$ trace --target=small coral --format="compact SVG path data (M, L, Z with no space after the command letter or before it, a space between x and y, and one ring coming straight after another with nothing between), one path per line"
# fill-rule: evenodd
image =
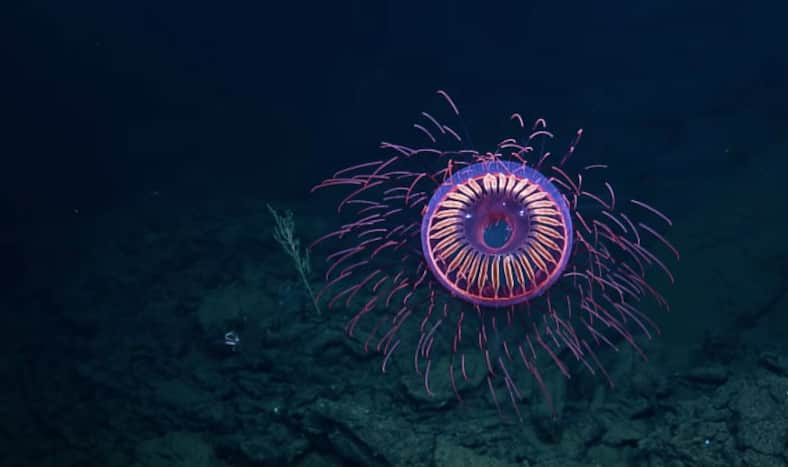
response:
M321 312L319 306L308 279L308 277L311 271L309 250L306 248L302 254L299 239L294 236L295 224L292 211L288 210L281 214L275 210L272 206L266 205L274 218L276 225L274 229L274 237L283 249L293 260L300 277L312 301L314 307L319 315Z

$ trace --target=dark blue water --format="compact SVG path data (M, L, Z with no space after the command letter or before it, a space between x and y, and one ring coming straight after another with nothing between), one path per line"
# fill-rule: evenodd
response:
M4 6L0 143L0 346L0 465L303 465L531 465L788 465L788 191L788 37L781 2L366 2L59 2L42 0ZM487 153L506 137L528 142L509 116L518 111L530 125L543 116L556 136L553 148L533 147L562 156L580 127L584 135L570 161L576 171L594 163L608 166L596 192L607 201L606 180L620 199L638 199L671 216L672 228L632 203L623 212L638 212L682 253L678 262L656 237L640 232L676 278L673 286L652 260L648 280L670 304L668 312L651 298L634 304L657 325L646 332L630 317L627 323L635 345L617 330L578 360L572 347L541 335L572 374L568 379L546 349L536 357L539 379L511 346L544 320L545 307L519 312L507 326L447 293L420 264L418 236L397 249L389 245L369 264L358 266L356 283L380 269L351 301L341 288L318 295L327 279L351 264L327 255L365 240L352 237L303 257L306 245L350 221L336 207L353 189L310 189L342 168L389 158L380 141L419 147L427 140L412 124L431 126L421 112L451 123L465 148ZM372 285L388 273L387 291L406 276L413 297L386 312L374 309L351 329L345 326L373 295ZM270 206L299 241L294 258L281 246ZM446 159L413 157L402 165L414 174L446 167ZM452 342L462 312L468 379L460 376L459 355ZM462 112L457 119L437 90L446 90ZM430 311L430 283L447 308ZM402 318L408 322L387 341L381 337ZM576 308L571 323L592 315ZM425 385L427 359L432 379Z

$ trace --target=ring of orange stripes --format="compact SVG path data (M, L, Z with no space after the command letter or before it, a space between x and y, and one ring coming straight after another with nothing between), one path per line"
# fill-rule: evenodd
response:
M422 223L422 248L430 268L438 280L453 294L475 304L490 306L505 306L523 302L543 293L560 277L567 264L572 245L572 223L568 204L559 190L541 173L522 164L502 161L476 163L456 173L433 195ZM492 222L505 222L511 233L501 245L492 246L485 240L484 233Z

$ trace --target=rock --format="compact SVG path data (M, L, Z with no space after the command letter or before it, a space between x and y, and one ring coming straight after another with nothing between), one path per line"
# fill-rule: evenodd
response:
M188 382L172 379L164 380L156 381L153 398L160 405L159 412L162 419L168 418L177 419L182 417L190 422L195 428L222 432L231 431L233 420L227 416L227 408L223 402L217 400L213 394Z
M643 459L640 463L654 465L675 465L677 458L687 465L729 466L734 465L785 466L788 462L788 404L788 379L763 371L759 371L754 374L727 381L711 392L706 391L694 400L685 400L677 403L673 412L667 415L662 426L652 432L645 434L645 438L639 445Z
M241 438L238 444L239 448L249 460L256 464L269 465L292 465L294 461L305 453L309 447L309 443L305 437L291 430L284 424L268 421L258 430L251 430L247 433L238 434Z
M424 441L431 435L431 428L412 424L391 412L380 413L370 410L372 403L357 396L340 401L318 400L306 411L304 423L314 436L328 443L333 451L351 463L359 465L429 465L429 460L432 454L432 444ZM385 404L378 403L373 405L381 408Z
M401 381L411 398L419 403L432 408L438 408L446 406L458 400L451 383L449 370L451 363L451 355L442 355L431 363L430 378L430 385L431 395L426 391L423 373L420 375L413 370L412 358L408 359L409 367L403 369ZM458 391L461 395L480 386L484 382L487 371L484 361L479 352L468 352L465 356L465 367L468 378L467 382L463 377L459 364L455 362L454 369L454 382ZM424 362L421 360L422 373L424 369Z
M686 380L697 383L715 385L720 385L725 383L729 377L729 372L727 368L719 365L712 366L709 366L696 368L682 375Z
M577 433L585 445L594 445L605 434L606 430L602 423L590 414L584 414L579 417L577 425Z
M629 445L636 446L645 435L646 431L642 425L638 423L630 423L623 421L610 425L606 434L602 437L602 441L607 444L613 446L618 446Z
M764 352L759 357L758 363L764 368L780 376L788 376L788 357L771 352Z
M741 444L749 450L762 454L773 456L784 456L786 453L786 444L788 432L788 423L784 417L780 419L773 419L741 424L737 436Z
M733 399L730 405L739 421L736 432L739 448L744 451L744 456L748 465L784 465L788 460L788 405L788 382L785 378L781 378L765 372L764 376L742 387Z
M739 384L739 391L733 395L730 406L741 421L746 423L766 419L773 415L778 409L767 393L759 384Z
M517 465L497 459L479 454L469 449L454 443L445 437L439 436L435 443L434 458L434 467L476 467L480 466L495 467L517 467Z
M173 432L160 437L144 441L137 446L135 467L165 466L176 467L210 467L214 466L221 467L225 465L216 455L214 449L199 435L187 432Z
M312 452L305 455L303 459L300 460L296 467L340 467L343 465L340 460L327 456L321 453Z

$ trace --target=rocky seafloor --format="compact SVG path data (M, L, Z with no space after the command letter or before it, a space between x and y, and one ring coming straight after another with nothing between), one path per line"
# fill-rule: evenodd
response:
M14 336L5 340L6 354L19 358L3 359L7 396L0 405L2 431L1 465L130 465L139 466L300 465L544 466L577 465L713 466L775 466L788 464L788 358L780 341L764 337L779 330L788 306L785 277L769 281L774 271L759 266L761 294L750 306L721 297L692 312L678 302L671 313L681 320L706 320L708 329L681 349L671 348L669 325L660 338L643 343L652 360L645 362L627 349L603 356L616 387L611 389L600 378L548 375L556 409L553 414L537 396L522 405L522 422L498 414L481 379L467 385L462 404L448 391L428 397L406 358L381 375L379 354L362 352L360 343L344 335L345 312L315 313L288 259L271 237L271 219L263 201L203 204L188 211L156 194L138 201L136 210L96 221L84 243L64 288L28 292L24 314L6 324ZM700 236L685 260L726 250L725 239L708 246L708 237ZM296 219L306 235L323 227L319 218L304 216ZM710 320L715 312L731 314L725 307L741 310L728 319ZM231 330L239 336L238 346L228 346L223 336ZM744 252L755 263L773 255ZM717 284L736 278L718 274ZM684 355L684 364L665 356Z

